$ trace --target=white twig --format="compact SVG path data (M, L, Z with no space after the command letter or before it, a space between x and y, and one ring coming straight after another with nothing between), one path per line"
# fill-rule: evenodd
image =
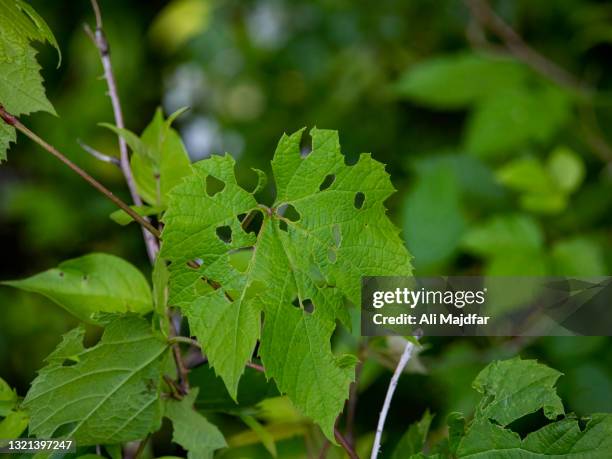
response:
M90 146L86 144L79 139L77 139L77 143L81 146L81 148L94 157L99 160L105 162L113 164L120 167L120 161L118 158L104 154Z
M104 71L104 77L107 83L108 91L113 110L116 126L121 129L125 128L119 96L110 56L110 47L108 42L104 33L102 19L99 6L96 0L90 0L95 14L96 24L95 32L87 26L84 27L87 34L92 40L98 50ZM143 202L137 190L135 182L131 170L127 145L125 139L119 135L118 138L120 154L120 166L133 201L136 206L142 206ZM157 239L143 228L143 234L149 258L154 263L159 247Z
M379 418L377 426L375 438L371 454L371 459L376 459L379 454L382 436L386 419L391 403L398 381L403 371L410 359L416 346L413 342L408 341L401 356L390 382Z

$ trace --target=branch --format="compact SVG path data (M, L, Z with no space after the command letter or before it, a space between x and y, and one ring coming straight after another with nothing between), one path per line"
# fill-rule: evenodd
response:
M120 162L118 158L104 154L88 145L84 143L79 139L77 139L77 143L88 153L100 161L109 163L120 167Z
M116 126L121 129L125 128L121 106L116 82L113 71L110 55L110 47L104 32L102 18L99 6L96 0L91 0L92 9L93 9L96 21L96 27L93 33L87 24L84 29L98 50L104 71L104 77L107 83L108 91L113 110ZM131 170L127 145L125 139L119 135L118 138L120 154L120 166L133 201L136 206L142 206L143 202L137 190L136 184ZM159 250L158 242L150 234L143 232L148 255L153 263Z
M413 342L408 341L401 356L390 382L383 405L379 418L374 442L371 454L371 459L376 459L379 454L382 436L386 419L399 378L410 359L416 346Z
M500 17L495 13L486 0L464 0L470 10L473 17L482 27L488 29L500 39L511 54L519 60L526 64L534 70L547 78L564 87L572 89L580 94L589 98L593 96L593 90L591 89L573 75L529 46L515 30L511 27ZM485 38L475 34L479 41Z
M348 456L352 459L359 459L358 455L356 453L353 449L352 447L342 435L336 427L334 430L334 434L335 438L340 444L346 452Z
M142 217L127 204L115 195L103 185L78 166L52 146L26 127L15 117L6 111L2 105L0 105L0 118L7 124L15 128L61 161L126 213L134 220L150 233L151 237L159 238L161 233L147 220Z

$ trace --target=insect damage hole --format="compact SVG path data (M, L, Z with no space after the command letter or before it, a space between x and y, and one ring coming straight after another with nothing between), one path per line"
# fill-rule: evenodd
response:
M295 297L291 304L296 308L301 309L305 312L309 314L313 313L315 309L315 306L311 299L305 299L300 303L299 297Z
M219 239L223 242L228 244L231 243L232 239L232 230L230 226L224 225L226 226L221 226L216 228L216 234Z
M206 193L211 197L222 191L225 187L225 183L222 181L211 175L206 176Z
M332 185L336 178L334 174L328 174L324 179L319 188L320 191L324 191L324 190L329 188Z
M294 206L290 204L283 204L277 209L277 214L292 222L298 222L301 218L300 213L296 210Z
M360 209L362 208L365 201L365 194L361 192L357 192L354 199L354 204L355 208Z

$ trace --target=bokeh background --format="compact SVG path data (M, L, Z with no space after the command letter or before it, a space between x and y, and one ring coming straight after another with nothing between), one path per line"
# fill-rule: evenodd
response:
M491 4L498 15L519 34L511 46L459 0L350 2L345 0L236 0L101 1L127 126L139 134L160 105L168 114L183 106L191 107L176 123L193 161L228 151L237 159L241 181L254 181L250 166L267 171L279 135L312 126L339 130L344 153L352 159L368 151L386 166L398 191L388 202L389 214L401 230L414 259L417 274L574 275L610 275L612 268L612 5L602 1L562 0L553 2L497 1ZM16 279L53 267L62 260L98 250L119 255L150 272L139 230L136 226L120 227L108 218L114 207L66 168L23 138L0 168L0 279ZM469 386L474 376L489 360L516 355L537 358L564 372L559 385L567 410L582 414L612 410L612 354L608 337L520 339L431 339L401 381L388 423L389 443L428 408L438 414L433 426L441 426L448 411L472 411L476 394ZM89 156L77 145L77 138L108 154L117 155L116 138L97 123L113 121L96 50L83 31L83 23L93 21L88 0L31 1L49 23L64 54L60 69L53 49L39 48L48 94L60 117L38 114L25 119L26 123L124 198L129 198L118 169ZM2 376L23 395L44 358L76 321L59 307L41 297L0 287L0 367ZM355 427L363 445L369 443L400 344L391 342L372 351L363 369ZM283 439L278 446L286 457L300 457L308 447L308 438ZM225 458L266 453L262 446L243 439L244 446L224 453ZM340 331L335 346L356 351L356 336ZM544 67L533 55L521 56L526 47L544 58Z

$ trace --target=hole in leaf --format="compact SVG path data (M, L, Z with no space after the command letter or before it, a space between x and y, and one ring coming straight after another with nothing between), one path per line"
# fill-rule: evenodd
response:
M226 225L215 228L217 236L222 242L227 243L231 243L232 239L232 230L230 226Z
M225 187L225 183L215 177L208 175L206 179L206 193L211 197L222 191Z
M291 304L295 307L297 308L301 308L301 303L300 305L299 298L297 297L295 297Z
M86 282L88 281L88 277L87 275L83 275L82 278L83 281Z
M64 277L64 272L59 272L59 277Z
M364 193L360 192L357 192L354 199L354 204L355 208L360 209L362 208L365 200L365 196Z
M190 269L195 270L199 270L204 260L198 259L194 260L191 260L186 263L186 264Z
M311 314L314 312L315 308L315 306L313 302L309 299L305 299L302 304L303 304L303 309L306 313Z
M328 188L332 185L335 180L335 176L336 175L331 174L327 175L319 187L320 191L322 191Z
M68 367L76 365L78 363L74 360L70 359L66 359L62 362L62 366L64 367Z
M300 220L301 216L294 206L290 204L283 204L277 209L277 214L293 222L296 222Z
M282 231L286 232L288 231L288 227L286 221L282 220L279 220L279 227Z

